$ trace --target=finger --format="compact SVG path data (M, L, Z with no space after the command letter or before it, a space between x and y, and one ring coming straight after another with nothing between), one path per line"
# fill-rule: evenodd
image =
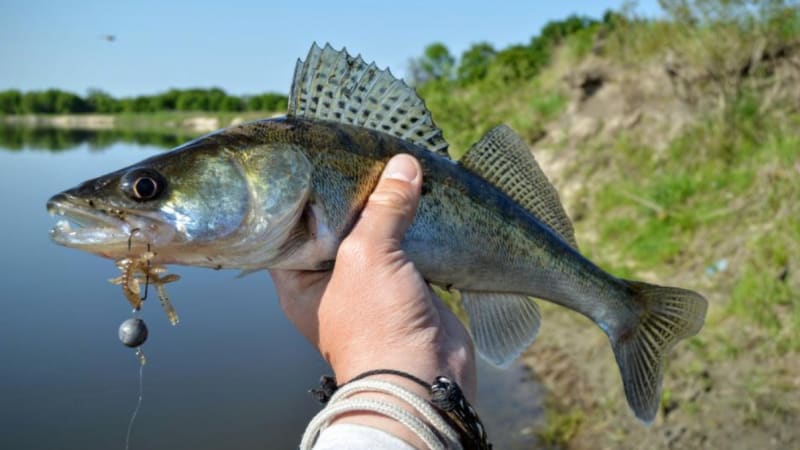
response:
M414 218L419 201L422 179L422 171L418 161L409 155L401 154L393 157L387 164L376 187L370 196L364 209L349 238L364 242L380 242L393 241L399 243Z

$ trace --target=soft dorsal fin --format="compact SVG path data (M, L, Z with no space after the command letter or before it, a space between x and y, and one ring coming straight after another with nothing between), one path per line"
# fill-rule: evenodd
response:
M539 166L526 143L510 128L501 124L489 131L480 141L473 145L459 161L461 165L490 182L503 191L559 235L574 248L577 249L573 226L559 199L558 194Z
M440 130L436 127L426 106L413 89L393 76L389 70L381 70L373 63L368 65L360 56L351 57L345 49L337 51L328 44L322 49L314 43L305 61L298 60L288 101L288 116L337 122L355 125L386 133L423 147L447 158L447 144Z

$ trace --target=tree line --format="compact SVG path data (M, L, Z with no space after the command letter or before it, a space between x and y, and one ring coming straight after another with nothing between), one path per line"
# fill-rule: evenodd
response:
M572 15L563 20L550 21L544 26L539 35L533 36L527 44L513 45L498 51L488 42L477 42L463 52L457 60L443 43L433 43L426 47L422 56L411 60L409 67L409 81L419 88L443 87L442 85L466 86L490 77L505 82L535 77L550 61L552 50L568 37L580 33L593 37L600 28L610 31L622 21L628 20L623 15L609 10L599 20L583 16Z
M241 96L231 95L219 88L195 88L193 89L171 89L165 92L153 95L144 95L132 97L116 98L100 90L92 89L84 97L74 93L57 89L23 92L16 90L0 91L0 114L61 114L94 113L110 114L117 113L146 113L172 111L234 112L239 111L286 111L287 96L275 93Z
M485 42L474 43L457 60L443 43L433 43L425 48L423 55L410 61L408 74L411 83L424 92L453 86L464 86L476 83L486 78L494 78L501 82L507 82L534 77L549 63L551 51L567 37L579 33L591 36L600 28L613 28L618 21L626 20L623 15L608 10L600 20L574 15L565 19L547 23L539 35L532 37L528 44L515 45L499 50ZM230 95L220 88L195 89L171 89L160 94L115 98L100 90L92 89L84 96L58 89L24 92L13 90L0 91L0 114L62 114L85 113L147 113L167 111L195 111L218 112L253 111L286 111L287 97L281 94L273 93L245 96Z

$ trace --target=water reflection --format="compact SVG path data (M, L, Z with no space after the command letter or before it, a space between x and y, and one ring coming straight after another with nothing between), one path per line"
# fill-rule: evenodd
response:
M50 243L47 233L53 222L43 208L48 196L91 177L123 167L162 151L154 146L133 144L145 134L128 134L133 141L115 141L113 133L58 130L18 131L3 136L14 136L16 147L0 146L0 201L0 270L4 288L0 300L0 354L3 358L0 448L59 449L122 448L128 420L136 399L138 362L132 352L117 341L116 327L131 314L119 288L105 281L119 274L110 261ZM292 328L279 309L269 277L262 272L236 280L236 272L177 267L171 269L183 278L168 290L182 320L178 327L171 327L156 300L147 302L142 313L150 329L144 378L144 402L133 432L132 449L155 448L235 449L295 447L308 420L319 408L306 393L328 369L314 349ZM531 448L535 437L519 433L541 416L542 391L519 366L503 371L480 365L478 409L497 448ZM169 147L181 144L186 138L152 136L140 139Z
M53 128L10 126L0 124L0 150L42 150L54 152L75 149L82 145L86 145L90 150L104 150L119 142L144 146L151 146L161 148L170 148L175 147L197 136L188 132L159 133L137 130L111 129L107 130L88 130Z

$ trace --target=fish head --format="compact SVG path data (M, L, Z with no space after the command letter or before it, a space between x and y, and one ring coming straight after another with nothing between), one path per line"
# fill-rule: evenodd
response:
M133 165L88 181L54 196L47 203L48 212L60 219L51 231L51 238L58 244L87 251L108 258L117 259L137 254L151 248L157 255L152 262L221 267L220 261L230 261L236 257L253 259L246 253L258 243L263 254L264 248L277 247L302 211L302 205L307 196L308 174L295 152L280 148L232 149L215 139L200 139L170 152L150 158Z

